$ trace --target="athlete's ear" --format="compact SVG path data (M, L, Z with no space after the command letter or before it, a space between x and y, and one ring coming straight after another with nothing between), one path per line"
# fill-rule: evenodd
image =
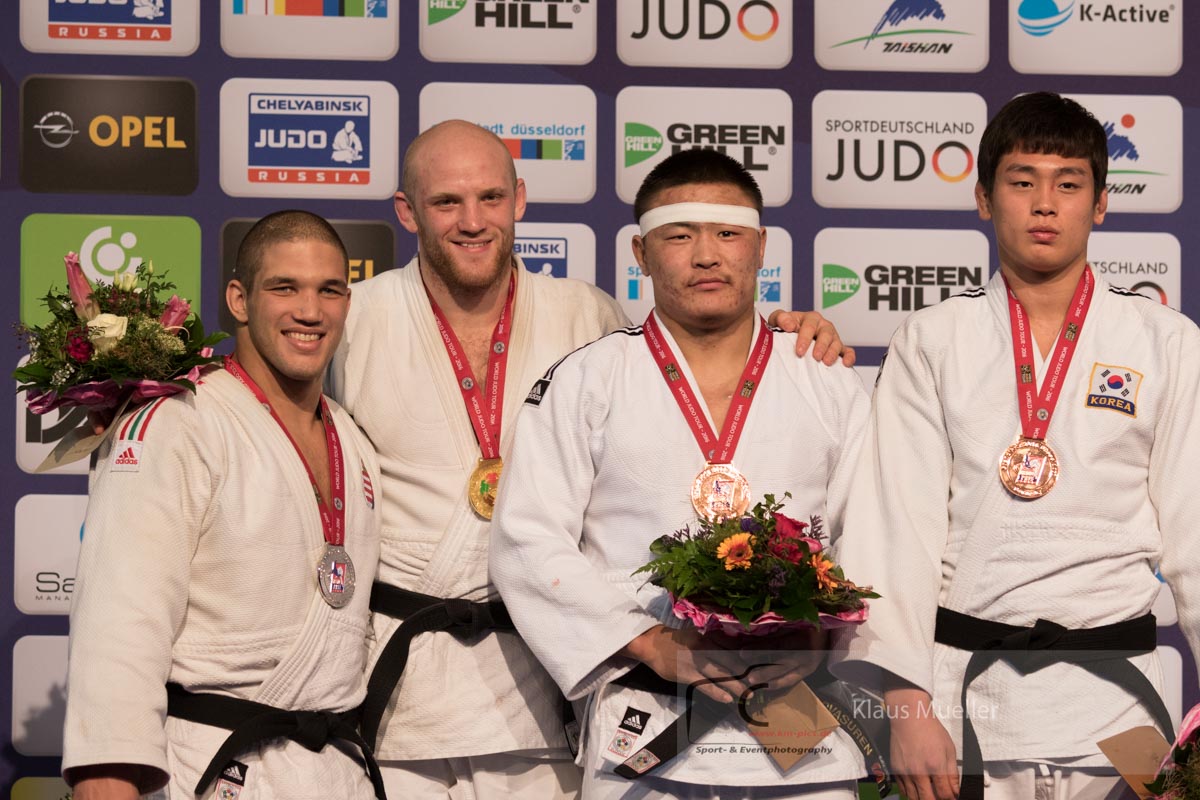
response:
M231 314L238 323L244 325L248 322L247 302L248 292L242 282L236 278L230 280L226 288L226 302Z
M394 206L396 214L402 226L411 233L418 233L418 227L415 210L404 191L397 191L394 196Z
M981 182L977 182L975 187L974 194L977 207L980 219L986 221L991 219L990 199L987 191Z

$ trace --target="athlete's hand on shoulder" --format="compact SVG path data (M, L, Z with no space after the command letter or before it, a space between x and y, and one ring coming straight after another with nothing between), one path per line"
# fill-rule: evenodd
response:
M770 314L768 323L785 331L797 333L796 348L796 356L803 357L811 344L813 357L831 367L840 358L845 366L854 366L856 355L854 349L843 343L834 325L815 310L806 312L777 310Z
M915 687L889 689L884 695L891 728L891 747L892 769L905 795L911 800L955 800L958 796L960 784L956 751L949 733L933 712L931 699L928 693Z

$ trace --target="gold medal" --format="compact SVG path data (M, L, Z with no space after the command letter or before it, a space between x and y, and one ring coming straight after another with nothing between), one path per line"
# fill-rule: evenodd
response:
M484 519L491 520L493 516L500 476L503 468L502 458L486 459L481 457L469 480L467 495L472 508Z
M707 464L695 478L691 493L691 498L695 511L701 518L715 521L743 515L750 506L750 487L747 478L729 463Z
M1007 490L1015 496L1025 499L1037 499L1044 496L1053 488L1061 469L1055 452L1042 440L1021 437L1016 443L1009 446L1001 457L999 465L999 473L1001 481Z

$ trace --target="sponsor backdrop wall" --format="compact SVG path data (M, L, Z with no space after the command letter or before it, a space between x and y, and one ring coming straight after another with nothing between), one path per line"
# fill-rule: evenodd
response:
M1091 260L1105 277L1191 315L1200 314L1200 282L1182 274L1184 255L1200 253L1200 174L1185 171L1184 135L1200 125L1200 44L1186 34L1183 0L1098 3L1075 0L292 0L8 0L0 11L0 251L10 281L0 314L10 322L44 320L39 298L51 284L64 285L61 254L75 249L91 278L110 279L152 257L198 305L208 326L228 323L220 300L234 248L252 219L282 207L305 207L337 221L349 245L355 280L404 264L416 242L395 225L390 198L397 184L400 147L438 120L462 116L495 131L509 146L532 202L516 243L530 270L591 281L615 295L638 322L654 301L629 252L631 203L639 181L660 159L682 147L718 147L742 161L763 184L770 235L758 288L761 306L821 307L859 351L862 376L871 381L890 335L907 313L984 282L995 265L993 248L973 210L975 151L987 116L1016 93L1047 88L1070 94L1093 111L1109 131L1111 214L1092 242ZM79 415L31 416L10 394L3 427L0 508L0 604L0 788L15 798L62 798L57 776L63 711L67 617L86 498L82 469L36 475L32 470ZM1164 595L1158 606L1171 709L1200 700L1192 659L1175 628L1172 600ZM11 370L22 354L14 341L2 362Z

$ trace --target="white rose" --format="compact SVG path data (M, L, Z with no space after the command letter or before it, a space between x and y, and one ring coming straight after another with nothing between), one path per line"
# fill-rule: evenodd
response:
M95 347L97 353L105 353L117 344L126 334L128 318L108 313L101 313L87 323L90 338Z

